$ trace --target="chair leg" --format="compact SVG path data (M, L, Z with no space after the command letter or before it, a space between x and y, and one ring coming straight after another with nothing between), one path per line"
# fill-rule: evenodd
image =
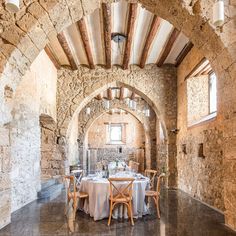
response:
M130 212L130 216L132 227L134 224L133 217L132 206L132 202L130 201L128 205L130 206L128 207Z
M73 205L75 211L77 208L77 198L74 198L73 201Z
M157 195L156 200L157 213L159 220L160 218L160 213L159 202L159 198Z
M129 207L130 206L126 205L127 209L128 218L130 218L131 217Z
M70 207L68 207L70 203L70 199L71 198L67 197L67 202L65 203L64 214L67 215L68 209Z
M110 200L110 210L108 222L108 226L110 226L112 214L113 206L113 204Z

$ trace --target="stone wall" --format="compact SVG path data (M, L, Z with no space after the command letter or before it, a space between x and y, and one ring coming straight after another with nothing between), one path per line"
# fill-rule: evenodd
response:
M12 187L11 194L11 211L13 212L37 198L37 193L40 189L40 176L41 170L40 166L41 150L41 136L39 120L40 111L43 111L55 117L55 108L56 110L55 98L51 100L47 98L56 95L56 86L55 81L57 77L56 70L54 66L45 53L46 52L42 52L32 65L30 69L26 74L17 89L16 92L12 111L13 119L10 126L11 130L11 183ZM49 84L51 80L54 82L54 91L51 86L44 86ZM47 96L48 93L51 94Z
M11 165L12 169L11 172L12 194L11 199L12 207L12 211L14 211L34 200L37 198L37 193L40 189L40 137L39 114L39 106L40 102L36 76L30 70L25 76L18 88L16 94L13 111L13 121L11 124Z
M190 78L187 79L187 112L188 110L187 117L188 125L190 125L195 122L198 121L205 116L209 115L209 80L208 75L204 75L206 76L201 76Z
M107 125L110 123L116 123L123 124L123 131L122 136L123 134L122 140L125 142L122 144L118 144L114 146L124 146L132 148L138 148L143 147L145 140L145 134L143 126L134 116L128 113L126 115L125 113L119 114L112 114L104 113L104 114L97 118L91 126L88 131L88 146L92 148L105 148L112 147L113 144L109 143L109 134L107 130Z
M10 155L11 151L10 142L10 132L9 127L5 126L0 128L0 210L1 214L0 221L0 228L2 225L2 227L9 223L10 219L11 211L11 188L10 173L11 169L10 160L11 162Z
M139 155L139 150L144 149L145 141L145 132L142 124L132 115L128 113L126 114L110 114L104 113L102 116L98 117L89 129L87 137L88 141L88 149L97 149L96 161L105 160L109 162L117 160L115 159L126 161L128 164L129 157L130 155L135 157L135 159L141 161L140 166L143 166L144 161L144 157L140 158ZM122 139L125 142L122 144L113 144L109 143L108 138L109 134L107 130L107 125L109 122L114 123L118 123L123 124ZM118 148L123 148L120 154Z
M177 149L178 187L193 196L220 210L224 210L223 171L223 136L222 127L219 118L216 118L192 127L188 127L187 96L187 82L185 78L187 75L202 58L202 54L198 50L193 49L183 62L178 69L178 129L180 130L177 136Z
M51 117L43 115L40 116L41 138L41 159L40 163L41 169L41 179L45 179L52 178L52 177L64 174L64 164L65 156L63 156L58 143L58 138L55 133L55 122Z

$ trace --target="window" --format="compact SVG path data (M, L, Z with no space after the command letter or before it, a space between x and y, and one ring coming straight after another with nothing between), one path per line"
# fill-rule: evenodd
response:
M210 96L209 102L210 102L209 106L210 110L210 113L213 113L217 111L217 92L216 81L216 77L215 73L211 73L209 76L209 98Z
M126 143L124 142L125 136L124 138L125 129L125 125L120 123L116 123L111 124L107 124L107 143L110 144L122 144Z
M217 79L215 74L212 70L210 65L208 61L204 59L204 62L197 67L190 75L187 79L187 108L188 122L188 126L191 126L213 118L216 116L217 108Z
M121 142L122 140L122 125L120 124L115 124L110 125L110 141L113 142Z

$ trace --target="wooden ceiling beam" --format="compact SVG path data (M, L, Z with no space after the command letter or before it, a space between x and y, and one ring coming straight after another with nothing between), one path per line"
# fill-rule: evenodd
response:
M131 48L134 34L134 30L135 22L137 17L137 13L138 5L137 3L130 3L129 16L128 21L127 36L125 49L124 53L123 64L123 69L127 69L128 68L131 54Z
M133 91L130 97L131 100L134 100L135 96L135 93Z
M51 49L47 44L44 49L49 58L52 62L56 68L57 69L59 70L61 68L61 64L60 63L54 54Z
M112 100L113 98L112 93L112 89L110 88L108 88L107 92L107 96L108 100Z
M155 15L152 21L152 23L146 40L145 45L143 49L143 50L140 62L140 67L143 68L144 68L147 58L149 50L154 39L156 35L159 28L161 22L161 18Z
M202 75L207 75L213 72L212 68L211 67L209 68L205 71L204 71Z
M83 43L86 54L90 69L95 69L94 61L93 58L91 49L90 45L89 40L87 29L84 18L83 18L81 19L77 22L77 25L80 32L82 41Z
M205 72L206 71L209 69L211 69L211 65L209 64L205 65L195 76L197 76L195 77L203 75Z
M181 51L177 57L176 60L175 66L178 67L182 62L187 55L191 50L193 46L193 44L190 40Z
M74 59L70 48L65 37L64 33L62 32L58 34L57 37L60 44L69 62L72 69L72 70L76 70L77 68L77 66Z
M168 39L166 44L165 45L164 50L163 50L161 55L159 59L158 58L157 66L160 67L163 65L171 50L173 46L173 45L180 33L180 31L178 29L174 28L174 29L170 35Z
M124 98L124 87L121 87L120 89L120 93L119 100L123 100Z
M107 3L102 3L103 22L104 42L105 48L106 68L109 69L111 68L111 4Z
M99 94L95 97L95 99L100 100L102 100L102 96L103 95Z

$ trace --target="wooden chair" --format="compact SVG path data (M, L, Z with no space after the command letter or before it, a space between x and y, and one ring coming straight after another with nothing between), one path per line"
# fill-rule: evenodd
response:
M158 177L157 183L156 190L157 191L149 190L145 192L145 196L150 197L152 197L153 198L156 205L158 218L160 219L160 210L159 206L160 192L161 182L162 178L166 175L163 173Z
M131 160L129 162L129 167L136 172L138 172L139 168L139 163Z
M69 175L71 176L64 176L64 180L67 193L67 204L69 204L71 199L73 200L73 207L76 211L77 207L77 199L83 199L88 198L88 194L84 192L78 191L77 190L76 183L76 179L74 175ZM67 212L65 208L65 213Z
M150 190L153 190L154 188L155 178L157 174L157 171L156 170L146 169L145 172L145 176L149 178L150 178Z
M110 210L108 222L108 226L110 225L112 214L112 212L114 208L117 204L123 204L127 206L128 216L129 216L131 220L131 224L134 225L133 217L132 204L132 194L133 184L134 178L109 178L110 186L110 198L109 196L110 204Z

